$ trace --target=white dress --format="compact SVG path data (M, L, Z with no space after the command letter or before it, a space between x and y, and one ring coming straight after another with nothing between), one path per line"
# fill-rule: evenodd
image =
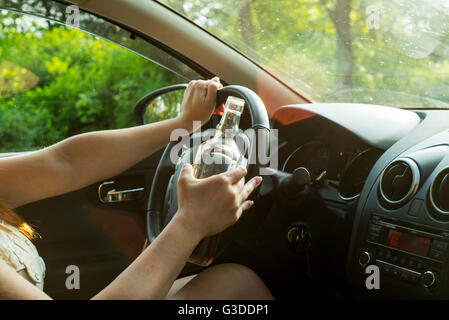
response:
M20 275L39 288L43 291L46 266L42 258L40 257L36 248L32 242L16 228L0 220L0 258L17 271ZM1 229L6 228L11 231L10 233Z

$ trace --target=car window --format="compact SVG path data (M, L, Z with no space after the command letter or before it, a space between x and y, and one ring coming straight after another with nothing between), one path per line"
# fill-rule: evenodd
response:
M163 4L171 7L248 57L314 102L354 102L385 105L406 108L449 108L449 88L447 78L449 70L449 0L314 0L223 0L219 1L199 0L159 0Z
M200 77L197 73L155 46L120 27L99 18L83 12L78 16L80 26L65 24L67 15L66 6L50 1L0 1L0 34L0 152L15 152L35 150L52 144L76 134L97 130L121 128L135 125L132 111L135 104L142 96L158 88L178 83L184 83L193 78ZM159 121L177 114L179 107L175 104L168 110L152 110L152 115L146 117L151 121Z

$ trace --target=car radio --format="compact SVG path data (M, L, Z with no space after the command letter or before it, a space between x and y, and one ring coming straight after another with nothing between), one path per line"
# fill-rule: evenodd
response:
M436 288L442 275L443 265L447 257L449 242L449 236L447 233L435 230L420 230L415 227L410 227L397 224L391 221L385 220L377 216L373 216L369 223L364 246L363 246L359 256L359 264L363 267L374 264L378 266L381 273L392 277L402 281L406 281L412 284L421 285L426 288Z

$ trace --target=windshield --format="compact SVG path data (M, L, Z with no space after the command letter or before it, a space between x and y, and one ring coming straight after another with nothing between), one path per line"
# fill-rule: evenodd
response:
M405 108L449 108L448 74L449 70L449 1L445 0L255 0L162 0L161 2L173 8L233 47L238 50L312 101L317 102L352 102L387 105Z

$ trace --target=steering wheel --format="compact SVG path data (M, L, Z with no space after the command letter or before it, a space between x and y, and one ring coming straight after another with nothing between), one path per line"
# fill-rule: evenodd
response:
M173 163L170 156L173 148L178 142L173 140L166 147L157 167L153 180L148 201L147 210L147 233L149 241L153 242L156 238L169 223L178 209L177 198L177 183L182 166L188 162L193 163L195 149L190 148L183 152L177 163ZM266 156L269 154L269 137L270 129L268 117L265 106L259 96L251 90L242 86L231 85L223 88L217 92L217 107L223 104L230 95L242 98L245 102L244 113L246 109L250 112L252 129L254 130L254 134L249 139L248 164L247 168L248 174L248 178L255 176L262 164L258 155L262 154Z

